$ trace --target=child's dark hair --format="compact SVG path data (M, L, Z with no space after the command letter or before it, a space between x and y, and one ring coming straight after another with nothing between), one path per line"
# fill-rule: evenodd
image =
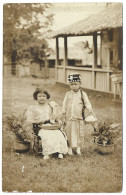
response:
M33 93L33 97L36 101L37 99L37 95L40 93L46 94L48 100L50 97L50 95L47 91L40 88L36 88L35 92Z

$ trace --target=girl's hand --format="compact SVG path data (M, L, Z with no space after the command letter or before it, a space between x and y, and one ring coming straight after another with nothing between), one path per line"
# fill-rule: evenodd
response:
M63 114L62 117L62 124L65 125L66 125L66 114Z
M61 127L62 125L63 124L61 120L58 120L58 123Z

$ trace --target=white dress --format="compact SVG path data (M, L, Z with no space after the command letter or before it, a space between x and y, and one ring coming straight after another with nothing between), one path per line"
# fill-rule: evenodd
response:
M64 133L58 129L59 130L50 130L40 129L39 134L37 134L41 137L42 143L42 151L43 155L49 155L55 153L59 153L66 154L68 151L67 142L66 137ZM53 101L49 103L41 106L42 105L38 105L40 104L30 106L27 111L27 122L32 123L33 123L50 120L53 121L55 120L57 114L59 109L57 104Z

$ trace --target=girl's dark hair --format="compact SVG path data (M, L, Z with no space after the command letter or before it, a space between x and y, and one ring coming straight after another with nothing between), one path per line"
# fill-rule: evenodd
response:
M50 97L50 95L47 91L40 88L36 88L35 92L33 93L33 97L36 101L37 99L37 97L38 93L42 93L46 94L48 100Z

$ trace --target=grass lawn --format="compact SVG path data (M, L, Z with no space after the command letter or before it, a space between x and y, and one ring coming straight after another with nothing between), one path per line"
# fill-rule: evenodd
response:
M120 136L115 145L115 150L112 154L106 155L102 155L98 153L92 137L93 130L91 126L87 124L87 128L85 131L85 135L83 142L82 155L80 156L75 155L73 156L66 155L64 159L59 159L55 157L52 157L48 160L43 160L42 156L36 156L30 152L17 154L14 150L14 141L15 137L6 124L6 116L13 114L18 114L28 107L30 105L35 103L32 97L35 88L39 86L46 88L50 92L52 100L56 101L61 107L65 93L69 90L68 87L58 85L52 80L45 80L34 78L21 78L11 77L3 80L3 118L2 141L2 190L10 192L14 191L23 192L29 191L36 192L120 192L122 189L122 137ZM98 119L112 123L117 122L122 123L122 104L114 102L105 95L100 94L97 92L88 91L88 95L93 107L93 109ZM22 174L22 168L24 165L24 174Z

